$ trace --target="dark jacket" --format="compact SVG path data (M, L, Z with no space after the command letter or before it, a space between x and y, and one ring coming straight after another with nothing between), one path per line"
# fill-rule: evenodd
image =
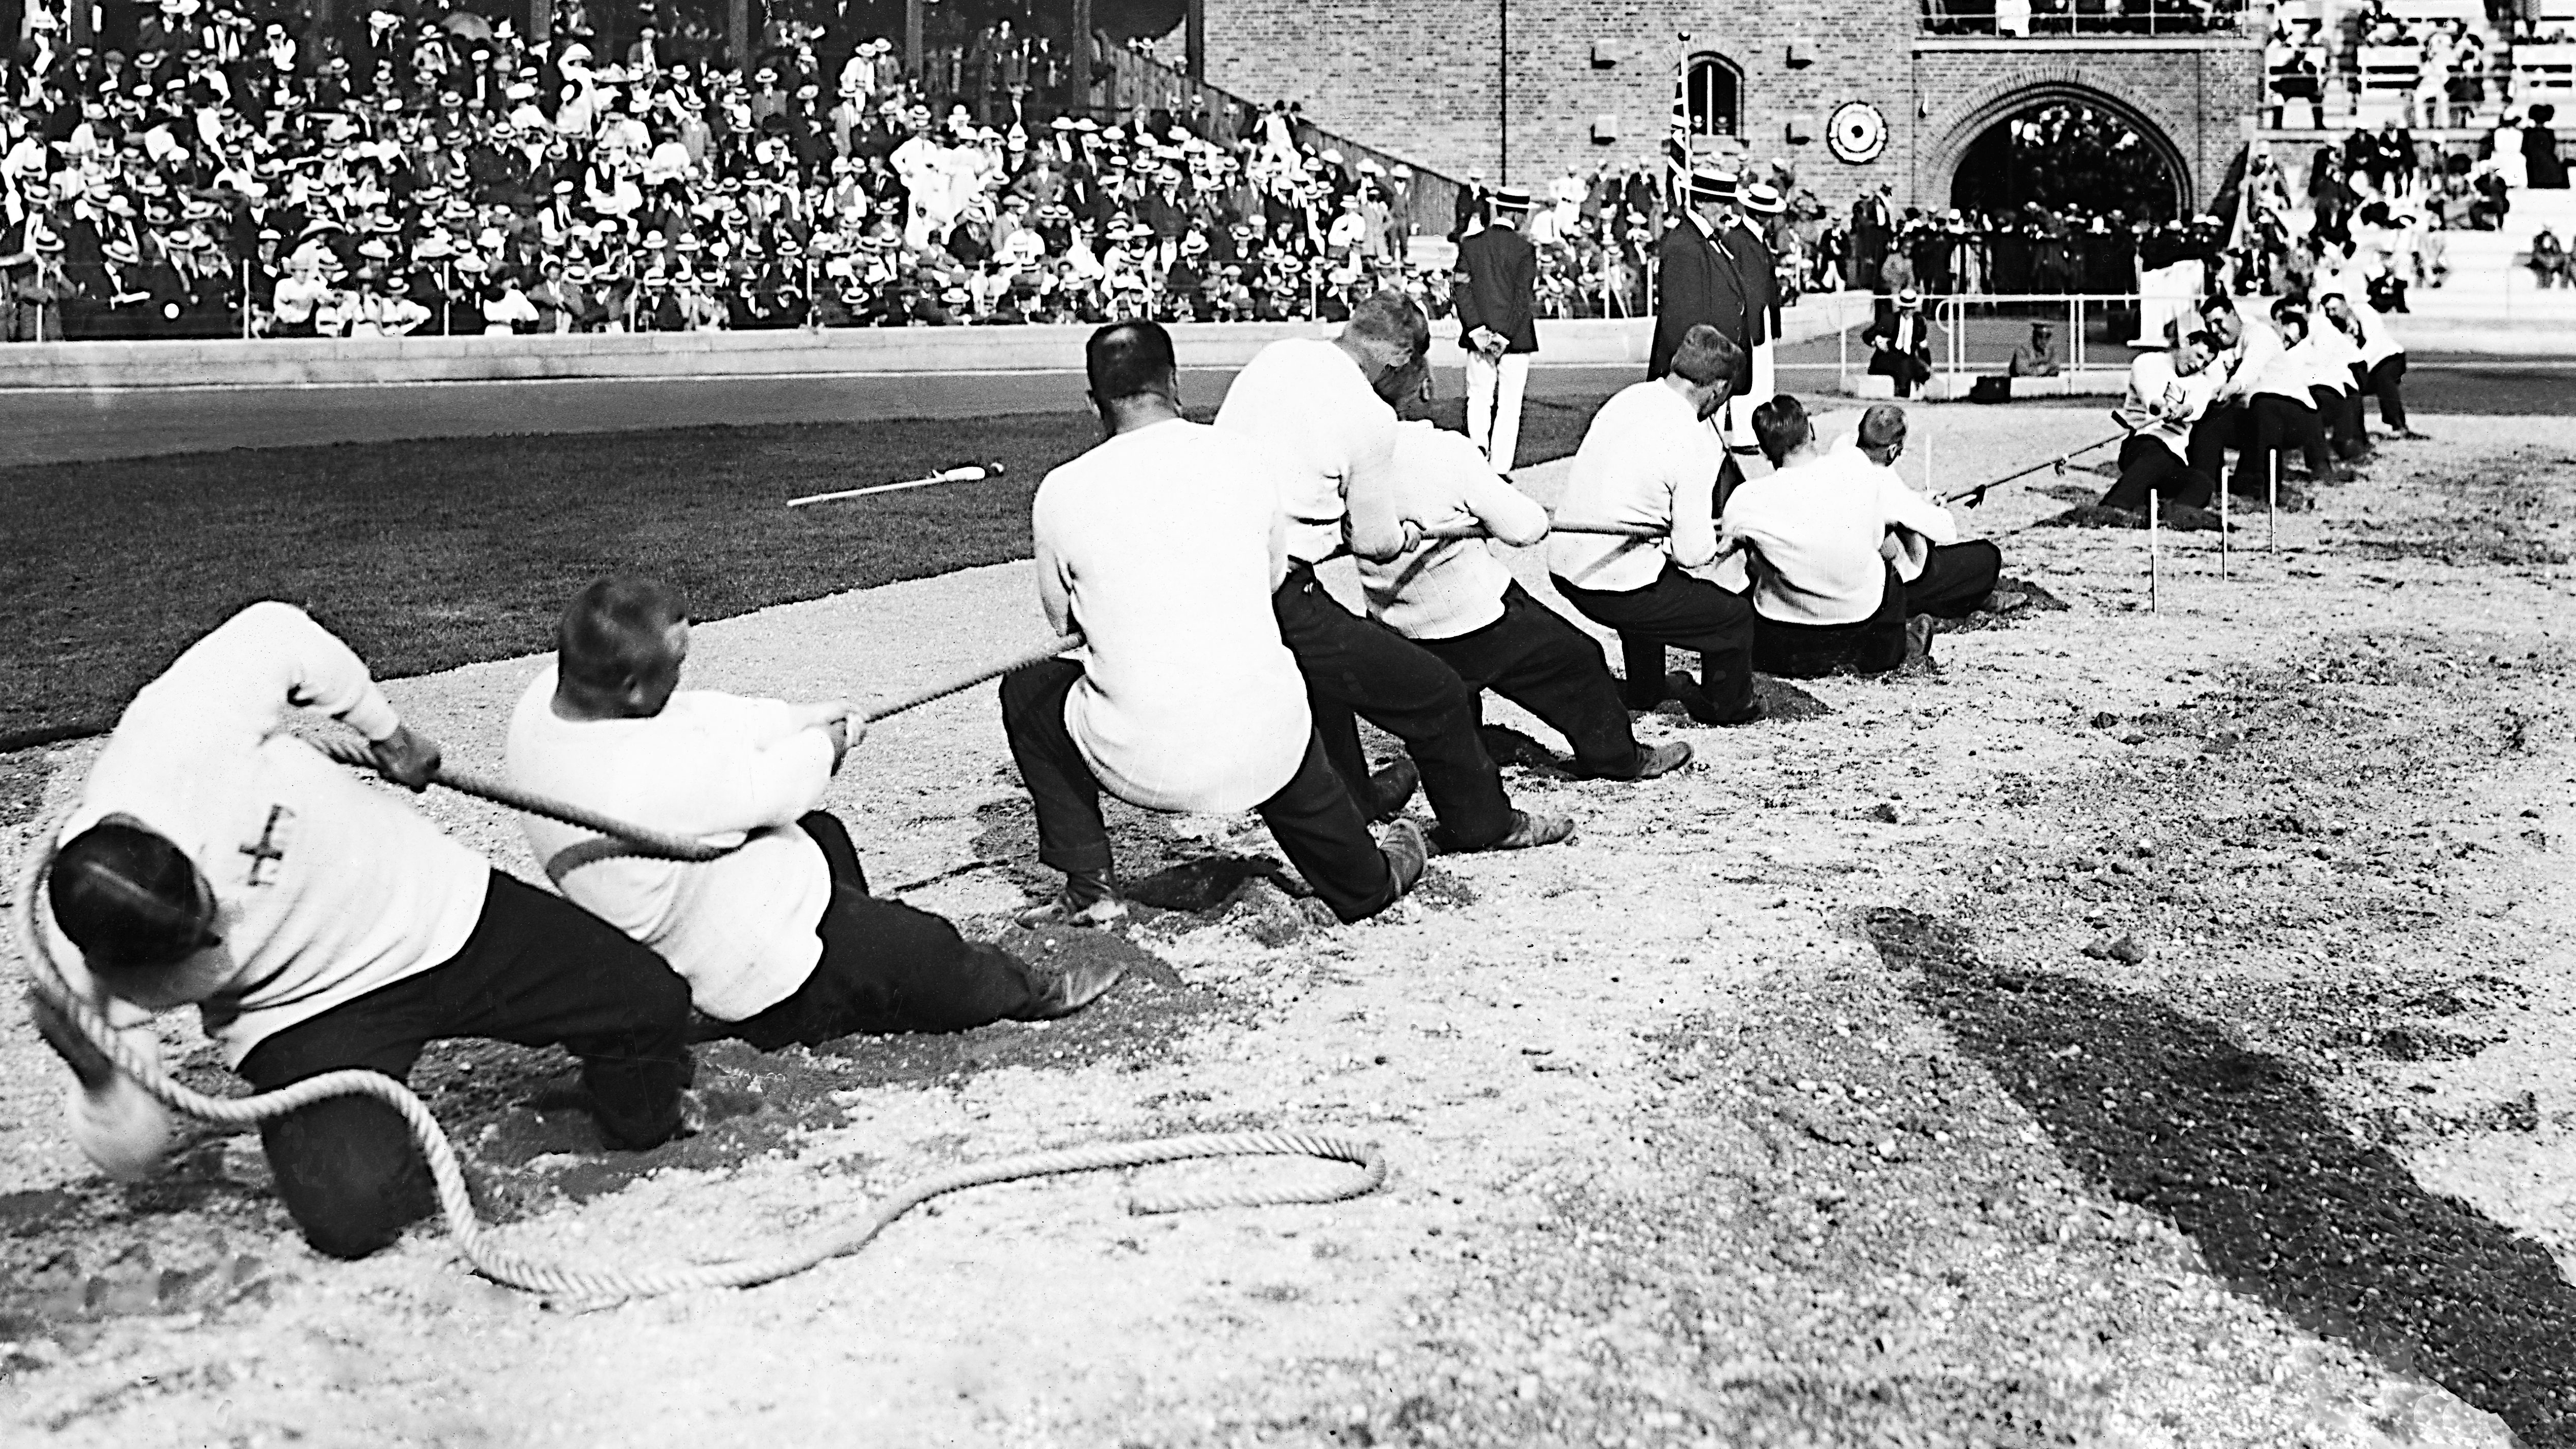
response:
M1749 334L1748 307L1736 261L1687 218L1677 218L1668 226L1657 248L1659 305L1649 364L1649 378L1664 377L1683 337L1694 324L1707 323L1742 346ZM1748 379L1749 367L1739 377L1739 383Z
M1466 346L1465 335L1482 326L1506 338L1506 354L1529 354L1538 351L1534 320L1536 264L1535 248L1516 228L1490 225L1459 243L1456 263L1457 283L1452 294L1461 329L1461 347Z
M1732 253L1746 305L1748 333L1735 339L1748 349L1769 341L1774 336L1774 321L1778 305L1778 276L1775 256L1759 234L1740 218L1724 236L1726 249Z

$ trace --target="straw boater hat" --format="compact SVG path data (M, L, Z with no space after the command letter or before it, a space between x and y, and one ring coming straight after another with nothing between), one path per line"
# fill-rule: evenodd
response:
M1694 202L1710 200L1733 201L1738 197L1738 178L1734 172L1714 167L1693 168L1689 180L1690 199Z
M1766 215L1779 214L1785 210L1785 202L1778 190L1766 184L1757 182L1744 185L1740 193L1743 205L1747 211Z
M1524 212L1530 209L1531 201L1529 193L1523 188L1506 186L1498 189L1491 195L1491 205L1498 210L1517 212Z
M1896 306L1903 310L1919 310L1921 303L1921 293L1915 288L1910 286L1901 289L1896 295Z

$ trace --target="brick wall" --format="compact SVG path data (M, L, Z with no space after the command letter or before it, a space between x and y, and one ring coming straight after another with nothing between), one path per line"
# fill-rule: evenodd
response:
M2160 132L2189 176L2192 201L2206 203L2244 140L2237 118L2255 104L2260 51L2231 42L1963 45L1917 41L1915 0L1863 0L1851 5L1719 6L1682 0L1206 0L1208 79L1250 97L1296 99L1319 123L1447 172L1541 187L1568 168L1623 167L1655 151L1668 127L1676 63L1685 51L1717 53L1743 73L1743 150L1754 159L1786 158L1828 203L1840 205L1885 180L1903 205L1945 205L1955 159L1975 134L2017 107L2011 96L2075 95L2107 103ZM1853 100L1874 104L1890 125L1882 156L1862 167L1838 162L1824 144L1826 121L1836 107ZM1606 118L1616 140L1595 139L1595 122ZM1500 33L1508 2L1508 46Z

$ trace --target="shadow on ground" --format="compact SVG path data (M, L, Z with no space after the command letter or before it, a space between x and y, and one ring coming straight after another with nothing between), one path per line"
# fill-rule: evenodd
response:
M1911 911L1881 910L1869 916L1868 935L1891 967L1913 972L1907 991L2045 1127L2069 1164L2114 1196L2162 1215L2193 1239L2214 1273L2311 1331L2356 1344L2400 1371L2420 1374L2503 1419L2530 1445L2576 1443L2576 1295L2547 1251L2454 1199L2425 1191L2387 1150L2356 1141L2287 1060L2242 1048L2217 1026L2077 978L1986 966L1952 925Z

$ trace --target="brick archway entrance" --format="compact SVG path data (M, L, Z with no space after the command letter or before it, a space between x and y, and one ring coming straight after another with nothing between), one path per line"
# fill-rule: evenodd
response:
M2021 78L1992 85L1948 108L1927 126L1924 133L1930 139L1917 161L1918 197L1940 197L1946 205L1959 169L1973 145L1992 128L2029 111L2055 103L2082 105L2114 117L2131 128L2149 147L2174 183L2178 210L2186 216L2196 208L2196 177L2184 152L2141 102L2095 77Z

